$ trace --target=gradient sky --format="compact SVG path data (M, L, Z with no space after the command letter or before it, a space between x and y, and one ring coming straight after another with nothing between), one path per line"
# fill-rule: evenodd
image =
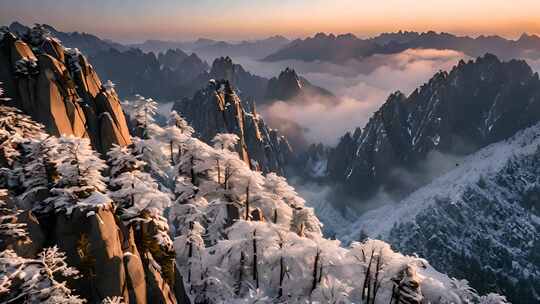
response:
M223 39L248 39L280 34L290 37L304 37L318 32L351 33L361 36L368 36L385 31L410 30L422 31L431 30L473 35L486 34L497 34L508 37L516 37L524 32L540 34L540 0L233 0L221 1L199 0L8 0L0 0L0 24L8 24L16 19L24 24L48 23L63 31L83 31L124 42L142 41L149 38L158 39L184 40L200 37Z

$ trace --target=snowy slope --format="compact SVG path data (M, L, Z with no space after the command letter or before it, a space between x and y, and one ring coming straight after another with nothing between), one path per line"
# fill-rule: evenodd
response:
M386 237L395 224L403 222L414 221L415 217L424 210L434 204L437 198L449 198L451 202L459 199L471 184L477 183L481 176L491 176L502 170L511 158L530 155L536 152L540 142L540 123L519 133L507 140L493 144L464 159L463 163L455 169L436 179L426 186L414 192L399 203L391 203L375 210L363 214L351 228L351 232L363 230L370 235ZM341 236L344 241L351 240L356 234Z
M540 125L536 125L518 133L508 140L491 145L468 157L457 168L438 178L428 185L418 190L397 204L393 203L363 214L341 240L354 240L362 230L370 236L379 237L388 242L398 250L407 254L418 254L428 259L437 269L456 277L468 277L473 287L480 291L495 290L507 295L513 303L537 303L540 299L540 220L538 211L540 207L540 151Z

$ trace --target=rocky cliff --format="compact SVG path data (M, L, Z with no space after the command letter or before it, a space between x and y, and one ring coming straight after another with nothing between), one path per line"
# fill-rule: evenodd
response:
M366 196L370 196L382 187L398 193L402 191L406 193L412 190L407 177L397 171L418 172L429 169L429 157L436 153L453 156L467 154L487 145L509 137L518 131L540 121L540 79L524 61L501 62L497 57L488 54L473 61L466 62L462 61L449 72L439 72L427 83L415 91L408 97L399 92L391 95L386 102L372 117L362 131L358 130L353 134L346 134L335 149L330 154L328 162L328 175L332 180L343 184L348 192Z
M297 74L295 70L288 68L280 72L279 76L269 79L255 75L244 69L240 64L234 63L230 57L220 57L215 59L209 72L197 78L196 83L204 83L211 79L221 79L226 80L237 89L239 95L245 102L250 103L253 101L259 105L269 103L276 100L287 101L295 98L300 99L314 96L331 98L335 97L332 93L325 89L316 86L312 84L306 79Z
M212 65L209 75L208 74L209 79L223 79L229 81L229 83L239 90L240 96L244 99L248 98L253 100L260 101L263 99L265 90L268 83L266 78L254 75L247 71L239 64L234 63L230 57L220 57L215 59Z
M184 292L182 280L175 267L175 255L172 243L162 242L163 234L167 235L168 229L159 216L149 213L140 213L143 220L136 223L121 220L117 212L120 202L114 202L107 196L103 178L99 172L104 166L104 162L92 151L88 140L70 136L57 138L45 133L43 127L16 108L0 105L0 138L2 145L0 152L0 204L2 212L1 226L2 234L0 249L3 258L6 253L12 251L18 256L28 259L39 259L38 253L53 247L62 251L67 264L77 269L79 276L61 278L68 279L62 288L63 292L53 290L60 287L27 282L25 287L15 287L21 282L15 281L10 293L0 292L0 300L9 302L35 288L41 289L38 303L82 303L77 301L61 302L66 287L75 290L77 295L91 303L100 303L106 298L122 297L123 303L189 303ZM20 227L19 235L24 235L23 240L10 233L11 224ZM14 217L3 217L8 210L19 210ZM61 259L61 256L48 256L49 259ZM10 270L2 268L0 272L4 275ZM14 256L6 261L14 262ZM20 277L23 283L28 278Z
M248 163L253 169L257 169L267 172L275 172L283 174L283 169L291 153L291 149L286 139L275 130L270 129L264 122L261 116L257 114L254 107L250 113L245 109L246 105L240 99L229 82L225 80L216 81L212 79L207 87L199 91L190 99L185 99L174 104L173 109L185 117L188 122L193 126L197 134L203 141L210 142L217 133L235 133L240 139L238 150L242 159Z
M38 26L24 35L17 36L9 31L4 32L0 41L0 76L0 80L3 84L6 97L11 98L11 103L45 126L48 133L55 135L71 135L90 138L93 146L102 153L106 152L113 144L126 145L131 143L130 137L125 119L118 97L112 88L103 84L91 65L84 56L76 49L65 48L58 40L48 34L44 28Z

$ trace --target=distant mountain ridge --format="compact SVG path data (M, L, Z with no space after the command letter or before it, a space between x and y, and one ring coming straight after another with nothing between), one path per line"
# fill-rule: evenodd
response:
M295 98L306 97L314 95L319 95L330 98L335 96L326 89L318 87L312 84L306 79L297 74L295 70L287 68L280 72L280 76L269 79L255 75L245 70L240 64L234 63L229 56L216 58L209 72L201 74L196 81L198 83L207 83L210 79L221 80L226 80L235 87L242 99L248 103L255 101L258 105L267 104L276 100L288 101Z
M377 54L393 54L401 52L407 49L446 49L460 51L472 57L477 57L489 52L505 60L513 58L527 58L536 59L540 58L540 36L523 34L518 40L511 40L496 36L480 36L475 38L431 31L421 33L400 31L396 33L384 33L372 38L364 39L359 38L352 34L337 35L320 33L308 38L295 40L280 50L266 57L265 61L297 60L308 61L324 61L338 63L344 63L349 60L357 60Z
M129 47L123 45L109 40L105 40L91 34L82 32L83 33L75 32L63 32L58 30L51 25L43 24L43 27L51 33L55 37L60 40L65 47L73 48L77 48L87 56L92 56L101 51L106 51L110 49L114 49L120 51L126 51L130 49ZM14 22L9 25L9 28L12 32L20 35L26 33L30 28L18 22Z
M96 69L105 79L109 79L118 84L118 94L124 98L139 94L152 97L161 101L177 100L190 95L199 88L199 84L193 82L209 68L207 63L199 58L196 54L188 55L180 50L170 50L157 56L152 53L145 53L138 49L131 49L123 52L115 49L111 49L96 53L91 59Z
M278 35L266 38L255 40L246 40L238 42L231 42L200 38L194 41L186 41L182 42L155 40L148 40L142 43L129 45L132 47L139 48L147 52L153 52L157 53L172 49L178 48L196 53L205 58L212 59L229 56L230 57L248 57L256 59L261 59L279 50L290 42L287 38Z

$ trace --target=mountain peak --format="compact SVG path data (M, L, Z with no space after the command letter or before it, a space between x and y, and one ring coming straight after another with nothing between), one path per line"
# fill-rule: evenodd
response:
M300 95L304 86L302 81L294 69L288 67L281 71L278 77L274 77L269 81L266 95L267 99L286 100L296 97Z
M472 61L456 65L450 72L442 71L438 72L425 84L406 97L400 93L392 94L365 126L361 136L354 144L338 145L338 150L335 154L350 160L347 167L333 162L329 162L328 171L330 176L343 182L351 193L369 196L376 192L379 187L390 187L397 190L397 196L411 190L409 185L390 173L395 167L422 165L426 160L427 155L434 151L456 155L473 152L482 147L509 137L519 130L540 121L540 82L529 66L523 61L512 60L506 62L500 61L494 54L487 54ZM355 186L359 184L363 185L362 193L357 193Z

